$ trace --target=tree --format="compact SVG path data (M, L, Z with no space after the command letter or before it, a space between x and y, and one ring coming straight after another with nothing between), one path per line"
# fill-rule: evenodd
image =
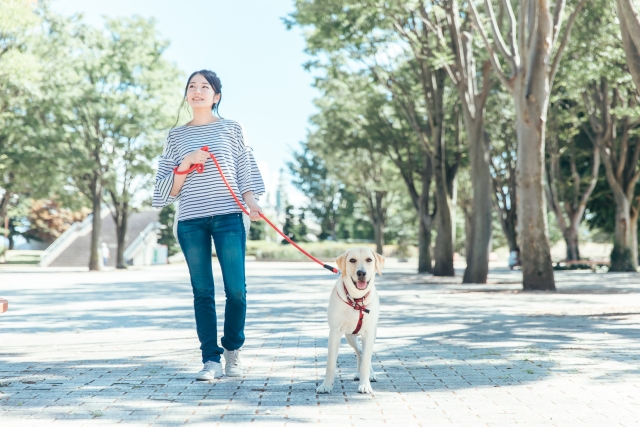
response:
M507 36L505 42L498 19L489 0L484 0L485 10L493 38L493 44L489 40L474 2L469 2L474 22L481 35L495 74L504 87L511 92L516 109L518 146L516 176L519 198L517 203L519 244L522 249L523 289L528 290L555 290L555 286L549 246L545 197L543 188L546 117L551 89L557 69L576 17L586 0L581 0L568 19L563 36L559 39L566 0L556 0L553 15L548 0L537 1L525 0L519 4L517 21L510 0L501 0L501 16L507 16ZM501 54L512 71L508 77L504 72L497 53Z
M492 143L490 160L493 189L493 201L494 209L510 251L519 251L517 238L516 179L516 153L517 149L515 125L515 112L513 106L509 101L510 94L499 86L488 100L485 124L490 135Z
M580 260L578 236L578 227L584 216L588 200L596 186L600 164L600 153L583 132L579 132L579 124L571 122L566 112L559 108L562 103L558 102L556 106L552 106L552 119L549 124L552 129L547 139L547 176L545 188L550 209L554 212L558 226L565 240L567 249L566 260Z
M606 1L590 2L583 15L583 22L577 29L576 42L571 44L565 72L568 78L561 79L564 92L572 95L577 107L573 109L575 118L581 125L582 130L598 150L615 207L614 226L614 246L611 256L610 271L637 271L637 225L639 209L636 186L640 175L640 142L636 134L640 127L639 96L633 85L616 22L616 14L612 4ZM600 207L600 213L608 209Z
M124 257L128 218L137 194L152 187L153 170L151 162L161 153L165 130L171 125L173 112L168 107L172 98L177 99L176 88L180 87L178 70L162 56L169 43L159 39L154 22L139 18L110 20L106 27L111 41L106 49L104 60L109 63L112 70L109 76L110 84L118 88L109 95L113 115L110 111L109 136L114 163L105 175L104 189L108 196L103 198L110 208L111 214L116 224L117 243L116 258L116 268L126 268Z
M457 89L469 148L469 154L473 192L472 206L470 210L469 246L467 256L467 266L463 279L463 283L486 283L491 240L492 206L491 199L492 187L489 158L490 154L490 143L484 124L485 105L492 85L490 77L491 67L488 60L484 60L480 74L476 69L476 49L473 44L473 30L468 19L468 12L459 10L458 0L446 0L443 5L422 2L404 5L404 8L412 10L406 19L401 15L392 15L392 19L399 33L412 48L413 60L419 63L425 59L442 62L451 81ZM442 53L437 49L438 44Z
M342 77L322 80L315 85L323 90L323 96L314 102L321 111L312 117L311 121L315 126L314 131L309 134L307 146L322 159L327 166L330 173L346 186L360 202L373 227L375 240L378 253L382 254L385 228L388 216L387 211L393 200L397 197L399 188L395 165L390 161L386 151L388 143L387 136L374 127L389 127L388 123L380 120L380 109L385 107L385 100L380 98L380 94L371 93L371 88L367 76L341 74L337 69L330 72Z
M330 236L333 240L337 240L337 227L339 220L340 201L344 195L344 186L336 177L331 175L327 169L324 160L313 153L309 148L307 143L301 143L301 151L293 153L294 161L287 164L293 178L293 184L307 196L309 201L307 208L320 223L322 231L319 237L322 241Z
M168 249L168 255L171 256L181 251L180 247L173 232L176 208L174 204L170 204L161 209L158 221L161 225L158 241L159 244L167 245Z
M430 188L431 180L435 181L437 210L436 262L433 272L437 275L453 275L453 240L455 234L453 216L456 175L458 166L454 160L447 158L447 147L445 143L445 88L446 72L440 60L436 36L427 34L428 39L436 43L425 43L423 55L415 57L409 52L394 53L404 45L399 42L394 22L390 17L391 12L406 13L402 20L408 31L413 31L411 26L422 21L420 17L411 18L412 12L403 11L401 2L391 2L380 10L377 3L370 1L340 1L317 0L312 2L296 1L296 10L288 21L288 25L311 26L314 30L307 32L307 51L315 55L324 52L328 61L349 68L366 72L377 82L378 88L386 90L388 97L414 134L424 155L422 163L423 188ZM425 195L420 201L419 211L421 219L420 244L420 271L427 271L431 268L423 262L429 249L423 244L427 239L429 214L428 199ZM318 66L321 61L316 61L313 65Z
M159 130L168 127L167 101L172 87L178 88L176 81L177 72L161 57L167 43L159 40L152 21L135 18L129 20L107 21L105 30L101 31L79 24L60 32L61 37L67 36L67 51L72 53L60 64L67 74L58 77L54 86L58 92L66 94L55 103L47 116L55 117L57 133L50 137L62 143L58 154L66 160L64 167L74 185L91 202L93 217L89 270L99 270L101 266L98 252L101 230L101 214L103 198L108 194L118 233L118 266L124 267L122 255L131 195L140 186L144 187L151 173L149 162L160 151Z
M32 138L40 129L27 111L28 107L43 101L42 90L47 80L48 72L45 56L41 46L45 39L46 21L54 17L50 15L43 16L33 5L21 0L8 0L0 2L0 188L4 190L0 196L0 228L4 227L4 219L11 205L17 206L20 197L26 195L37 198L46 197L51 187L58 181L52 178L52 164L41 150L45 148Z

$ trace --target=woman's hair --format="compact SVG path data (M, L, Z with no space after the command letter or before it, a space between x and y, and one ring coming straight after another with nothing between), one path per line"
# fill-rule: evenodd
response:
M199 74L203 76L208 82L214 90L214 97L216 94L220 94L220 98L218 102L213 104L211 108L213 113L220 117L219 110L219 104L220 104L222 95L221 92L222 85L220 80L216 73L210 70L203 69L205 70L194 71L189 77L186 84L183 99L178 111L178 116L176 122L173 127L175 127L180 119L180 112L184 106L186 99L187 92L189 87L189 83L194 76Z

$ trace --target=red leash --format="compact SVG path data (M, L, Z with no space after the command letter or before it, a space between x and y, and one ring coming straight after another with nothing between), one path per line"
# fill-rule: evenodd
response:
M334 273L340 273L339 270L327 264L325 264L307 252L294 242L280 230L262 213L259 215L278 233L291 244L308 257L325 268ZM233 191L226 178L216 158L212 152L208 154L215 164L220 174L220 175L228 189L237 204L246 215L250 214L243 206ZM194 164L187 171L179 172L178 167L174 168L174 173L178 175L185 175L195 170L198 173L204 173L204 164ZM203 146L201 150L209 152L208 146Z

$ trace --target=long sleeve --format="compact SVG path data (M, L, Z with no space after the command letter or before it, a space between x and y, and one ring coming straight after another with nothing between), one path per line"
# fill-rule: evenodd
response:
M238 143L236 154L236 181L241 195L250 191L257 197L265 193L265 187L263 179L258 167L251 148L245 144L245 140L244 129L239 123L236 130L236 135Z
M152 203L152 207L162 208L172 203L180 197L180 193L174 197L170 196L170 193L173 186L174 179L174 175L173 171L175 167L179 166L171 135L171 133L169 133L166 146L162 156L160 156L158 164L158 169L156 177Z

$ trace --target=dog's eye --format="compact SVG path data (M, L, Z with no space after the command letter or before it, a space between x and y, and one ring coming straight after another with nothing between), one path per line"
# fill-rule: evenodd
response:
M371 258L367 258L366 261L367 262L372 262L372 259Z
M349 260L351 263L355 263L356 261L356 259L353 259L353 258Z

